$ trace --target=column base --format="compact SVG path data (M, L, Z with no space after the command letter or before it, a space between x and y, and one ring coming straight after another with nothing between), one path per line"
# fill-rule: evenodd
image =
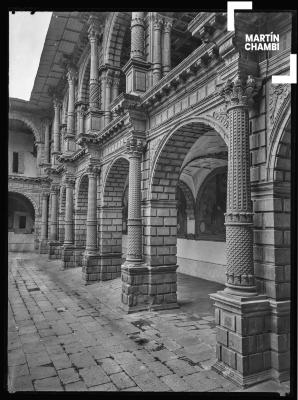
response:
M61 243L58 241L49 241L48 244L48 257L50 260L53 259L60 259L61 257Z
M65 269L72 268L76 267L75 256L75 251L74 253L75 247L74 245L63 245L61 251L62 268Z
M146 310L160 310L178 308L177 297L176 273L177 265L173 266L151 267L143 263L134 263L126 261L121 267L122 289L122 294L121 298L122 302L122 309L129 313Z
M109 253L105 254L101 254L100 257L100 280L104 281L107 280L111 280L121 276L121 275L122 253Z
M246 388L251 386L271 379L271 370L267 370L252 374L248 376L244 376L239 372L227 366L224 362L218 361L212 366L212 369L229 380L242 388Z
M210 295L211 299L215 301L215 321L217 325L217 344L216 353L218 361L215 365L214 368L228 379L243 387L247 387L272 378L271 367L270 335L271 321L269 299L264 295L259 295L248 297L235 296L225 291L221 291Z
M40 241L39 246L39 253L42 254L48 254L48 240L46 239L44 239Z
M85 282L85 284L90 284L93 282L99 281L100 279L100 256L99 254L95 252L86 251L83 253L82 260L82 277Z

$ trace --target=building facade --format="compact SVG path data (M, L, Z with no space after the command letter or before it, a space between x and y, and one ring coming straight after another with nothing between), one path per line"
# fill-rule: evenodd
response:
M33 250L48 254L49 259L61 259L62 268L82 267L82 278L85 284L122 277L122 294L119 303L128 312L177 308L177 271L226 284L225 290L213 294L217 327L217 362L214 368L242 386L273 378L282 381L289 378L290 356L290 282L291 86L286 84L272 85L271 76L289 73L289 57L291 50L291 13L235 13L235 31L227 31L226 14L219 12L55 12L51 19L30 101L10 99L9 184L9 250ZM274 51L245 51L246 34L269 34L279 34L279 49Z

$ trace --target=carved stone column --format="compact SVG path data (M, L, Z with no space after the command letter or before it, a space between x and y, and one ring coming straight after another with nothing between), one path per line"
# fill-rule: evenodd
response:
M238 384L245 387L270 378L271 371L270 350L270 313L269 302L265 296L257 294L254 278L253 251L253 239L252 208L250 194L250 180L249 121L248 108L253 97L257 92L257 83L250 75L244 84L238 76L233 82L228 81L221 93L226 98L229 123L229 148L227 194L226 231L227 276L226 289L210 296L215 302L215 320L217 324L217 361L213 368Z
M67 128L66 133L64 136L65 149L64 147L65 152L71 152L75 150L75 145L74 141L75 139L75 86L76 72L73 67L69 66L68 68L67 77L69 88L68 108L67 115Z
M128 207L128 219L127 223L128 231L128 237L126 261L121 267L122 289L122 306L125 311L130 312L148 309L148 291L149 279L148 268L143 262L142 239L141 197L141 160L143 148L143 141L135 138L129 138L126 143L129 160L129 184Z
M68 176L65 180L65 184L66 190L65 217L64 226L65 226L64 243L66 245L73 244L73 197L74 179Z
M94 165L90 165L87 170L88 176L88 204L86 226L86 246L82 261L83 271L83 277L86 283L93 281L99 280L100 272L100 260L98 252L97 241L97 179L99 171L99 167Z
M59 244L57 235L58 229L57 231L58 223L58 201L59 185L55 184L51 186L51 203L50 226L50 238L48 250L48 255L50 259L54 259L59 258L60 254L59 253Z
M47 253L47 249L48 231L48 202L49 194L43 191L42 196L42 206L41 227L41 238L39 250L40 253Z
M111 121L111 117L110 106L111 101L112 89L113 80L109 73L110 72L108 72L105 79L105 106L104 110L105 126Z
M94 166L89 166L88 171L88 180L89 178L88 187L88 204L86 226L86 252L93 253L97 251L97 185L98 167Z
M97 18L91 15L88 22L89 23L88 36L90 44L90 70L89 93L89 108L97 111L99 108L99 95L98 72L98 48L99 26L99 22Z
M119 93L119 86L120 82L119 73L115 71L114 74L112 85L112 100L113 102L118 95Z
M62 262L62 266L64 269L72 267L75 267L74 237L73 222L73 193L75 181L72 176L67 176L65 179L66 195L65 208L65 212L64 229L65 227L64 236L64 243L61 256Z
M60 119L61 101L57 98L55 97L53 101L54 109L53 138L52 164L56 164L57 162L57 157L60 151Z
M172 21L168 19L165 19L163 27L162 46L162 76L164 76L170 71L171 67L171 35Z
M153 39L154 43L153 52L153 67L152 71L153 75L153 85L157 83L161 78L161 38L162 20L160 16L155 14L153 22Z
M48 164L49 162L50 164L50 124L49 120L46 120L45 122L45 126L44 143L44 162Z
M144 12L132 12L131 29L131 58L140 59L140 60L144 60Z
M79 106L78 115L78 134L83 134L84 132L84 122L85 110L85 106L84 104L80 104Z
M127 223L128 231L128 240L126 261L132 263L140 263L142 260L142 231L141 208L141 159L143 147L143 143L135 139L131 139L126 142L127 147L127 151L129 158L129 177L128 212L128 219Z

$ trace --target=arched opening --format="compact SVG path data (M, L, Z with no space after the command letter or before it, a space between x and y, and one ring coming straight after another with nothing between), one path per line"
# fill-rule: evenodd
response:
M33 206L29 199L22 194L18 193L9 192L8 199L8 247L9 251L16 251L20 252L29 251L34 251L34 242L35 220L35 211Z
M88 205L88 188L89 180L87 175L84 175L80 180L78 184L77 195L75 206L75 228L74 232L75 232L74 238L75 246L75 261L77 266L82 266L82 257L85 250L86 244L86 224Z
M127 181L129 169L129 163L125 158L120 157L111 165L107 174L104 185L103 194L103 198L100 216L100 244L101 266L101 279L104 280L113 279L120 276L121 267L125 254L123 254L123 245L122 241L123 233L123 201L125 193L125 186Z
M38 177L37 155L38 151L36 143L34 134L30 126L27 125L24 121L17 119L10 119L9 122L9 174L18 175L23 175L31 177Z
M194 234L202 213L206 219L205 225L209 221L209 230L215 234L225 232L223 214L225 209L226 197L226 192L223 188L225 184L228 154L228 149L223 137L212 127L202 122L190 122L169 135L162 145L155 161L151 181L151 210L150 227L151 235L150 240L145 238L144 252L146 261L151 267L174 266L178 264L178 281L187 281L186 276L208 280L213 282L225 283L225 249L224 234L221 242L218 238L187 235L187 208L189 215L193 214L196 220L188 225ZM202 211L202 194L204 200L212 201L211 208ZM190 200L196 198L196 204ZM219 289L215 283L214 290ZM179 300L179 284L178 286L178 302Z

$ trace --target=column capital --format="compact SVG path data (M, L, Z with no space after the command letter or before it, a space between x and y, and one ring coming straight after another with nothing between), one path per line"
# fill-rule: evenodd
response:
M55 96L53 98L53 106L55 110L56 111L60 111L58 110L62 107L62 103L61 99Z
M88 175L92 175L96 176L100 171L100 166L92 164L89 164L86 169L86 171Z
M51 193L58 194L60 189L60 185L58 184L51 184L50 191Z
M99 24L99 20L96 16L92 15L91 15L88 20L88 36L90 43L91 41L95 41L98 39L101 32L100 26Z
M261 79L253 77L252 75L249 75L245 83L239 75L232 81L228 79L220 91L220 95L224 97L227 104L228 108L231 108L237 106L249 107L253 105L255 96L257 95L261 86Z
M141 25L143 28L144 24L144 12L132 12L132 18L131 25L132 27L136 25Z
M69 85L73 85L77 77L77 73L76 69L72 66L68 66L67 69L67 74L66 74Z
M144 141L140 139L132 138L128 138L125 143L128 155L133 156L141 157L142 154L145 146L144 145Z
M167 17L165 17L164 20L163 24L164 32L166 33L170 33L171 31L172 26L173 24L173 20Z
M42 200L47 200L49 196L50 193L46 191L43 191L41 195Z
M75 177L71 175L66 175L64 179L65 186L68 187L73 188L75 184Z
M160 30L162 28L163 22L163 18L158 14L156 14L152 16L153 24L154 29L156 30Z

